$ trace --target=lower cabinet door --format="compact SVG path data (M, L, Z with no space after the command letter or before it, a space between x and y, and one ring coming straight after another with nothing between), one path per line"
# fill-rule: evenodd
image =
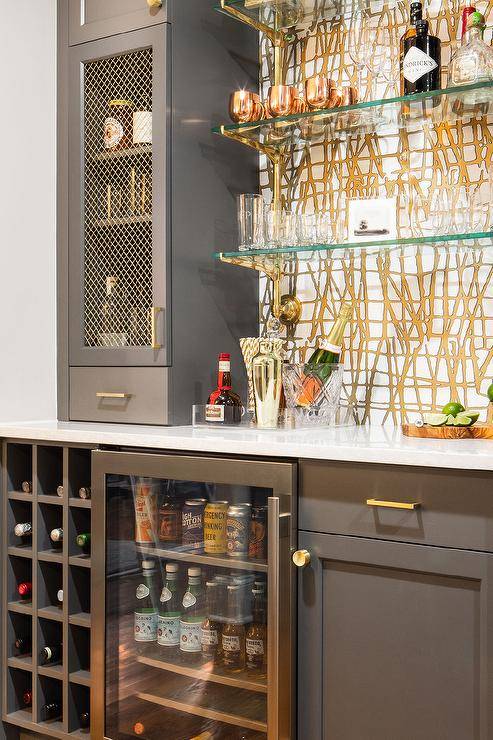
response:
M493 555L482 553L316 533L300 532L299 547L310 551L311 561L299 574L298 698L299 740L491 740L493 736L493 699L492 694L493 652Z

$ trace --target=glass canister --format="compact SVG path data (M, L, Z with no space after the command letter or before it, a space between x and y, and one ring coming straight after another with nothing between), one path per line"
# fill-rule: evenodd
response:
M109 101L108 106L108 114L104 122L104 144L106 149L122 149L132 146L133 136L133 112L134 104L131 100L114 99Z
M261 428L277 428L282 386L282 357L275 351L272 339L261 339L260 344L260 351L253 360L252 365L253 384L254 388L257 426Z

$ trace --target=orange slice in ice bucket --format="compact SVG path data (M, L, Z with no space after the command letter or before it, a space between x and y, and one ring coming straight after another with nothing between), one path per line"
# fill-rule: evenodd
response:
M303 382L302 390L299 395L296 402L298 406L308 408L316 402L322 386L322 382L316 375L307 375Z

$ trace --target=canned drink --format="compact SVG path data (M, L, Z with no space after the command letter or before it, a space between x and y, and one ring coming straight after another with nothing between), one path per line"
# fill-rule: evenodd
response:
M230 505L227 511L227 554L231 557L247 557L248 553L251 507L249 504Z
M267 559L267 506L255 506L252 511L252 515L250 525L250 530L248 554L249 558L256 559Z
M206 499L193 499L186 501L182 511L182 543L191 549L196 550L202 550L204 542L204 515Z
M155 487L151 481L143 480L135 485L134 501L135 511L135 539L136 545L147 546L154 546L157 523L157 499Z
M227 538L226 534L228 501L207 502L204 514L204 549L205 553L214 554L223 554L227 552Z

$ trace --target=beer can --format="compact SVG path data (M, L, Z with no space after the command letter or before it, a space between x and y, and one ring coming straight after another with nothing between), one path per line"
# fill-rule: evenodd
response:
M206 505L204 515L204 552L211 554L223 554L227 552L227 540L226 533L228 501L218 501L216 502L210 502Z
M227 554L231 557L245 558L248 554L249 536L251 512L251 506L248 504L230 505L227 511Z
M186 501L182 511L182 543L192 550L202 550L204 541L204 515L206 499L193 499Z
M249 558L256 559L267 559L267 506L253 506L250 526L250 530L248 554Z
M135 539L136 545L146 546L150 546L154 545L157 522L157 499L155 487L152 481L143 479L135 485L134 499L135 513Z

